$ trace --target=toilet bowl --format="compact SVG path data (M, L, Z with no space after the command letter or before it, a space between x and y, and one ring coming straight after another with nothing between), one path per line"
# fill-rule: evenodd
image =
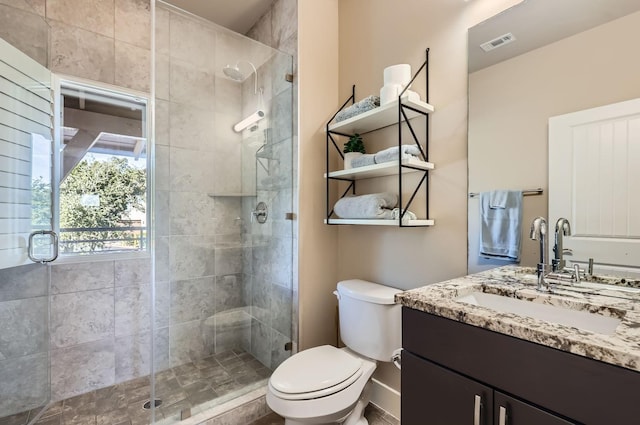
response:
M400 290L360 280L339 282L336 293L339 299L340 329L345 348L338 348L328 345L316 347L298 353L283 362L273 373L269 381L266 399L270 408L285 419L285 425L319 424L368 425L364 416L364 410L370 399L370 379L376 369L377 361L391 361L394 351L401 346L400 327L401 306L394 303L394 296Z

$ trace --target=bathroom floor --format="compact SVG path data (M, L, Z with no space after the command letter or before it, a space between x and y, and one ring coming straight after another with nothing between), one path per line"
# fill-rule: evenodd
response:
M213 402L247 386L265 380L272 372L247 352L240 350L234 350L221 353L160 372L156 376L156 399L161 399L162 403L156 410L156 420L174 417L178 420L181 411L197 406L203 403ZM84 394L54 403L41 417L36 424L41 425L141 425L149 423L150 411L143 408L143 404L150 399L150 382L148 377L143 377ZM29 411L0 419L0 425L25 425L39 411Z
M370 425L399 425L400 421L392 416L373 405L369 404L365 410L365 416L368 420ZM247 425L283 425L285 420L273 412L271 414L249 424Z

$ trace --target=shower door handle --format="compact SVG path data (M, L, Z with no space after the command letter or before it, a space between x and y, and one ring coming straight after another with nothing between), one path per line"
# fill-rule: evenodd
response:
M27 253L30 260L34 262L43 264L55 261L58 256L58 236L56 232L49 230L40 230L32 232L29 236L28 241ZM50 257L37 257L34 252L34 238L40 235L49 235L51 240L51 244L53 247L53 251Z

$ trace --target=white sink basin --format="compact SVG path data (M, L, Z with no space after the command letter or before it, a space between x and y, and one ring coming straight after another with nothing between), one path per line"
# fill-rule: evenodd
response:
M455 299L456 301L468 304L475 305L491 309L498 312L509 313L545 321L551 323L561 324L596 333L608 335L614 334L617 327L622 321L617 318L604 316L583 311L572 310L567 308L545 304L541 304L508 297L504 296L479 292L474 292L468 295L461 296Z

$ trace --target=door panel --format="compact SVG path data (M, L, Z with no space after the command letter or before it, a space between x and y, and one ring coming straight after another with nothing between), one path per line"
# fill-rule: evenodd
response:
M574 423L565 420L525 403L508 396L497 391L494 391L494 424L499 425L569 425Z
M51 75L49 71L0 38L0 322L2 329L0 340L0 423L27 423L27 418L33 418L50 400L49 339L49 286L50 268L41 264L33 264L28 255L28 236L34 231L48 231L52 229L52 192L51 188L52 144L52 106ZM49 237L37 237L32 254L47 257L52 247Z
M0 269L7 268L29 263L28 250L29 234L35 230L39 231L52 229L51 177L52 153L52 106L51 75L49 71L0 38L0 224ZM38 252L46 258L50 243L48 238L39 238Z
M453 424L490 425L493 417L493 404L492 389L481 384L414 355L404 350L401 355L403 364L401 385L402 399L402 425L432 425ZM478 421L475 420L476 396L480 403Z
M637 166L640 161L640 98L549 118L549 217L552 222L561 217L569 218L573 235L565 237L564 247L573 251L568 258L575 262L586 263L592 258L599 264L640 268L640 225L637 218L640 207L640 171Z

